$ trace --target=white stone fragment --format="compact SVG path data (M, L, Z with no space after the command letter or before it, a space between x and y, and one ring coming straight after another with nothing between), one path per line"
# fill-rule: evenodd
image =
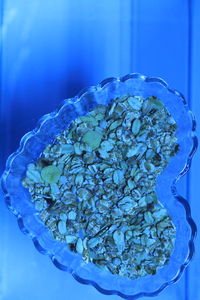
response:
M126 196L122 198L118 203L119 208L123 210L128 213L131 210L135 207L137 206L137 204L131 196Z
M139 153L139 149L136 145L136 147L129 148L126 154L126 155L128 158L134 156L134 155L138 155Z
M44 207L44 201L42 199L38 199L40 200L37 200L34 202L36 210L41 211Z
M71 144L62 144L61 147L61 153L66 154L70 154L74 153L74 146Z
M148 211L144 213L144 218L147 224L152 224L154 221L154 219L152 215L149 211Z
M82 154L82 150L80 146L80 144L81 143L77 142L74 144L74 148L75 154L80 155Z
M113 176L113 180L115 184L119 184L123 182L124 180L124 172L125 171L121 170L118 169L114 171Z
M101 240L103 239L96 237L98 238L93 238L88 241L88 245L90 248L94 248L96 246L103 241Z
M76 218L76 212L72 211L71 210L68 214L68 219L71 220L75 220Z
M76 236L72 235L66 235L65 238L66 242L69 243L75 243L78 238Z
M124 233L119 230L115 230L117 231L114 231L113 236L114 241L119 251L122 252L125 247Z
M132 132L135 136L136 135L139 133L141 125L141 123L139 119L135 119L132 124L132 128L131 126Z
M82 174L77 174L75 178L75 183L77 186L81 186L83 182L84 179Z
M136 110L140 110L142 106L142 104L140 100L136 97L129 97L128 100L128 102L132 109Z
M60 176L59 181L59 182L61 185L66 184L67 180L66 176Z
M112 143L108 140L104 141L101 143L101 148L106 151L108 151L112 150L114 146L113 143Z
M162 208L157 211L153 212L153 216L155 219L156 220L160 220L167 216L167 210L163 208Z
M61 221L58 222L58 227L59 233L63 235L64 234L65 234L67 230L66 226L66 222L61 220Z
M81 238L78 238L76 245L76 250L79 254L83 254L82 253L84 249L83 246L83 242Z
M135 183L132 179L128 179L128 183L127 181L129 189L132 190L134 187L135 189L136 184Z
M42 183L43 181L41 177L40 172L33 168L29 168L26 173L26 176L31 180L36 183Z
M55 195L59 194L60 192L58 185L55 183L53 183L49 186L51 186L51 193Z
M65 213L61 213L60 215L60 219L63 221L66 221L67 219L67 215Z

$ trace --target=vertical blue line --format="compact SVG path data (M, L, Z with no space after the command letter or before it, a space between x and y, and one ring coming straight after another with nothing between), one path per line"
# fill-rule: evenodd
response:
M0 86L1 88L2 72L2 35L3 19L3 0L1 0L0 3Z
M131 20L130 25L130 32L131 36L130 43L130 71L133 72L137 72L138 64L139 57L138 56L139 51L138 50L139 45L138 44L138 39L139 33L138 35L139 25L139 17L140 17L139 13L139 9L140 1L134 0L130 0L130 11L131 15L130 20Z
M1 115L1 107L2 95L2 91L1 93L2 89L2 52L3 48L2 44L3 40L2 34L3 24L3 0L1 0L0 3L0 117Z
M188 31L187 29L188 42L188 46L187 69L188 73L187 80L187 101L190 108L191 108L192 104L192 97L191 99L192 93L192 63L193 37L193 8L192 3L193 1L188 0L187 10L188 12L187 17ZM189 268L187 268L185 272L185 300L189 300L189 277L190 273L189 272ZM186 197L189 202L190 202L190 182L191 180L189 172L187 176L186 191Z
M0 137L4 136L3 135L3 131L2 133L3 127L2 121L3 123L2 116L2 100L3 102L2 95L2 76L3 68L2 70L3 60L3 54L2 56L3 48L3 38L2 34L3 24L3 15L4 1L2 0L0 0ZM3 149L3 142L1 138L0 140L0 147L1 151L0 164L0 175L1 173L1 168L5 152L4 154ZM3 155L3 159L2 157Z
M120 73L120 78L122 75L122 62L123 64L122 56L123 58L122 53L122 33L123 35L122 28L122 0L120 0L120 32L119 36L120 46L120 54L119 61L120 69L119 67Z
M130 11L131 15L130 22L130 36L131 34L130 41L130 72L135 72L134 67L134 0L131 0L130 5Z
M193 16L193 10L192 3L193 1L188 0L188 71L189 73L187 85L188 85L187 92L188 103L191 108L191 99L192 91L191 93L192 83L192 38L193 30L192 26Z

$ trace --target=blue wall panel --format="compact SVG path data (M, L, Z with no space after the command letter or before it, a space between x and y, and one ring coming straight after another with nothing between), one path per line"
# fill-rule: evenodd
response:
M150 76L157 76L162 77L169 83L171 87L179 90L189 99L188 83L190 74L188 64L190 35L189 37L188 1L156 0L151 1L143 0L104 0L100 1L84 0L46 0L42 1L4 0L4 6L2 61L1 100L0 104L1 130L1 151L0 166L1 172L5 166L5 160L9 154L15 151L22 135L34 127L38 118L44 114L54 110L63 99L74 96L81 89L91 85L95 85L106 77L122 76L130 72L140 72ZM105 299L109 297L99 293L92 287L79 284L67 273L57 270L48 259L37 252L33 246L31 241L19 231L14 217L6 209L2 199L0 203L0 228L4 228L0 237L0 300L50 299L74 299ZM157 297L158 300L200 300L200 295L195 292L195 286L200 279L200 275L195 264L191 264L191 274L187 271L177 284L170 287ZM199 208L194 190L197 184L197 168L194 167L191 182L191 204ZM198 82L194 81L193 86L192 102L194 110L199 114L199 106L196 100L198 96ZM179 190L182 195L188 196L188 179L184 178L179 185ZM195 6L195 19L197 24L200 10L199 4ZM198 51L194 52L195 63L199 65ZM195 69L194 77L198 78L199 69ZM198 211L194 208L196 220L198 219ZM118 296L109 296L111 300L118 299ZM200 261L198 252L196 262ZM194 46L199 47L198 41ZM195 163L199 165L198 158ZM197 29L194 35L198 34Z

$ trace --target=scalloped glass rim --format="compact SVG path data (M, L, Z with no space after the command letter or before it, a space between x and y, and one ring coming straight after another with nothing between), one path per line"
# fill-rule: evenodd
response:
M127 299L135 299L144 296L156 296L165 288L179 279L184 270L191 260L194 254L194 239L196 235L196 226L191 217L190 207L187 201L177 193L176 182L189 170L193 156L197 148L198 141L195 135L196 124L193 115L189 109L182 94L169 88L166 82L159 78L152 78L139 74L133 73L120 78L107 78L97 85L85 89L73 98L65 100L61 107L54 112L44 115L39 121L36 128L22 137L18 150L7 158L6 169L2 175L1 184L7 206L17 218L20 229L31 238L38 251L49 256L57 268L70 272L76 280L82 283L93 285L96 289L105 294L115 294ZM108 104L112 99L128 93L145 97L154 95L161 99L178 124L177 136L181 151L173 158L162 174L158 177L156 190L160 201L165 205L177 229L175 248L168 264L162 268L154 275L139 278L133 281L101 270L91 263L87 264L82 260L80 255L71 252L61 243L52 239L48 231L40 220L33 204L30 200L30 194L21 186L21 180L25 173L27 164L37 159L47 144L51 143L56 135L63 130L79 115L83 115L94 108L98 104Z

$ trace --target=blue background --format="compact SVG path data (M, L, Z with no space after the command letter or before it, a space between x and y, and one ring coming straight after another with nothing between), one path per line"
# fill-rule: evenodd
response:
M91 85L95 85L107 77L122 76L131 72L139 72L149 76L161 77L168 82L170 86L182 92L185 96L198 121L200 117L200 92L199 88L200 62L200 1L196 0L103 0L99 1L87 0L5 0L0 2L0 12L2 32L0 38L1 61L0 82L1 95L0 102L0 168L1 174L5 166L5 161L9 154L16 150L22 136L34 127L39 117L55 109L64 98L72 97L82 89ZM79 284L70 275L55 268L48 258L38 253L28 238L21 233L17 226L15 218L7 209L1 196L0 207L0 300L34 300L47 299L86 300L121 299L117 296L106 296L101 294L92 287ZM200 300L200 237L196 241L196 255L179 282L163 291L156 299L161 300ZM194 159L190 174L184 177L179 184L179 192L190 201L192 209L192 214L198 226L200 222L199 212L200 207L198 193L200 158L198 152Z

